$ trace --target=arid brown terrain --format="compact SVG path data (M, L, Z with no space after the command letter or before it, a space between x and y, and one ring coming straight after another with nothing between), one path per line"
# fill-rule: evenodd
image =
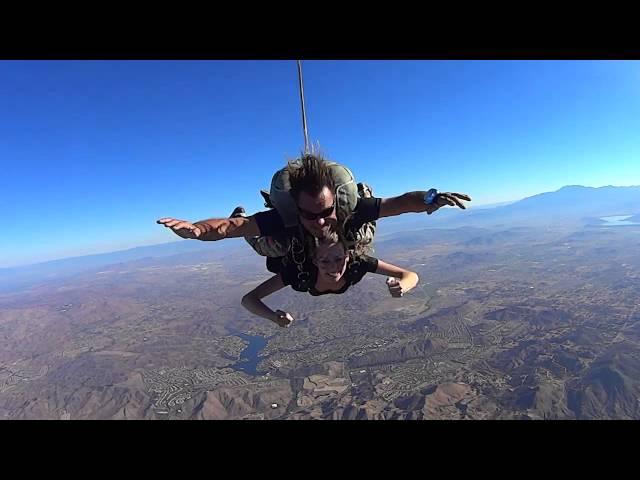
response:
M640 411L640 227L566 226L545 227L471 227L428 229L379 236L374 255L419 272L420 286L403 298L390 298L382 276L370 275L343 295L314 297L287 289L266 299L270 306L291 312L296 320L289 330L245 312L240 305L241 296L269 275L262 260L240 241L224 250L213 244L205 251L131 261L88 270L81 274L0 295L0 418L23 419L315 419L639 419ZM253 340L262 338L264 347L244 350Z

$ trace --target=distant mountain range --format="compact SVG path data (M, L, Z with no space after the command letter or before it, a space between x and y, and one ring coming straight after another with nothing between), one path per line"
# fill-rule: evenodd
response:
M624 187L609 186L596 188L574 185L576 186L566 186L557 191L544 193L525 198L508 206L495 209L491 213L518 217L525 221L531 218L543 218L551 222L563 219L585 220L591 217L599 218L604 216L623 215L634 215L640 213L640 186Z
M156 259L186 254L199 251L206 252L217 251L224 255L228 255L232 251L239 248L245 248L244 239L231 239L224 242L210 242L183 240L160 244L138 247L120 251L67 258L28 265L8 268L0 268L0 293L25 288L39 282L63 279L82 272L101 269L109 265L119 264L147 259Z
M383 219L378 222L378 234L380 238L390 238L395 232L428 228L453 228L462 226L491 227L535 226L572 223L586 226L603 224L598 218L617 215L630 215L629 221L640 221L640 186L622 187L609 186L596 188L574 185L563 187L557 191L538 194L506 205L477 207L466 211L450 208L443 209L430 216L423 214L409 214ZM0 292L23 288L35 282L62 278L81 272L113 264L149 258L168 257L201 250L222 252L234 248L238 249L247 248L241 238L222 242L180 241L141 247L108 253L68 258L20 267L0 268Z

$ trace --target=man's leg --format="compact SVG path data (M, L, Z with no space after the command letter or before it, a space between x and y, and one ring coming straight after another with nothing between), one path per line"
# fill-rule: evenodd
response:
M358 192L359 196L363 198L369 198L373 196L373 192L371 187L368 185L363 183L359 183L357 184Z
M376 222L372 221L364 224L358 232L357 237L359 242L364 246L368 246L372 243L375 236L376 226ZM368 185L364 183L357 183L358 193L361 198L371 198L373 194L372 188Z

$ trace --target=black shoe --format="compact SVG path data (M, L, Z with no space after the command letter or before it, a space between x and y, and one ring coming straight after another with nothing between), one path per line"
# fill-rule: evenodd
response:
M239 206L234 209L229 218L246 217L246 212L244 208L240 206Z
M370 198L374 195L373 194L372 188L368 185L363 183L358 183L357 186L359 196L363 198Z
M260 190L260 193L265 201L264 204L265 207L273 209L274 208L275 208L270 199L270 194L268 191L264 190Z

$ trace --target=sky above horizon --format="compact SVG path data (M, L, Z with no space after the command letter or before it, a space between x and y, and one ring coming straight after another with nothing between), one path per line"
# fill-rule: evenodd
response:
M216 61L4 61L0 61L0 207L7 227L0 241L0 268L178 240L176 236L154 221L169 216L191 220L226 216L241 203L249 213L264 209L258 190L268 188L273 173L298 154L303 146L296 60ZM376 196L386 197L431 188L468 193L476 206L519 199L566 186L640 185L640 61L470 61L316 60L303 62L306 106L310 139L318 142L326 156L350 167L358 180L372 184Z

